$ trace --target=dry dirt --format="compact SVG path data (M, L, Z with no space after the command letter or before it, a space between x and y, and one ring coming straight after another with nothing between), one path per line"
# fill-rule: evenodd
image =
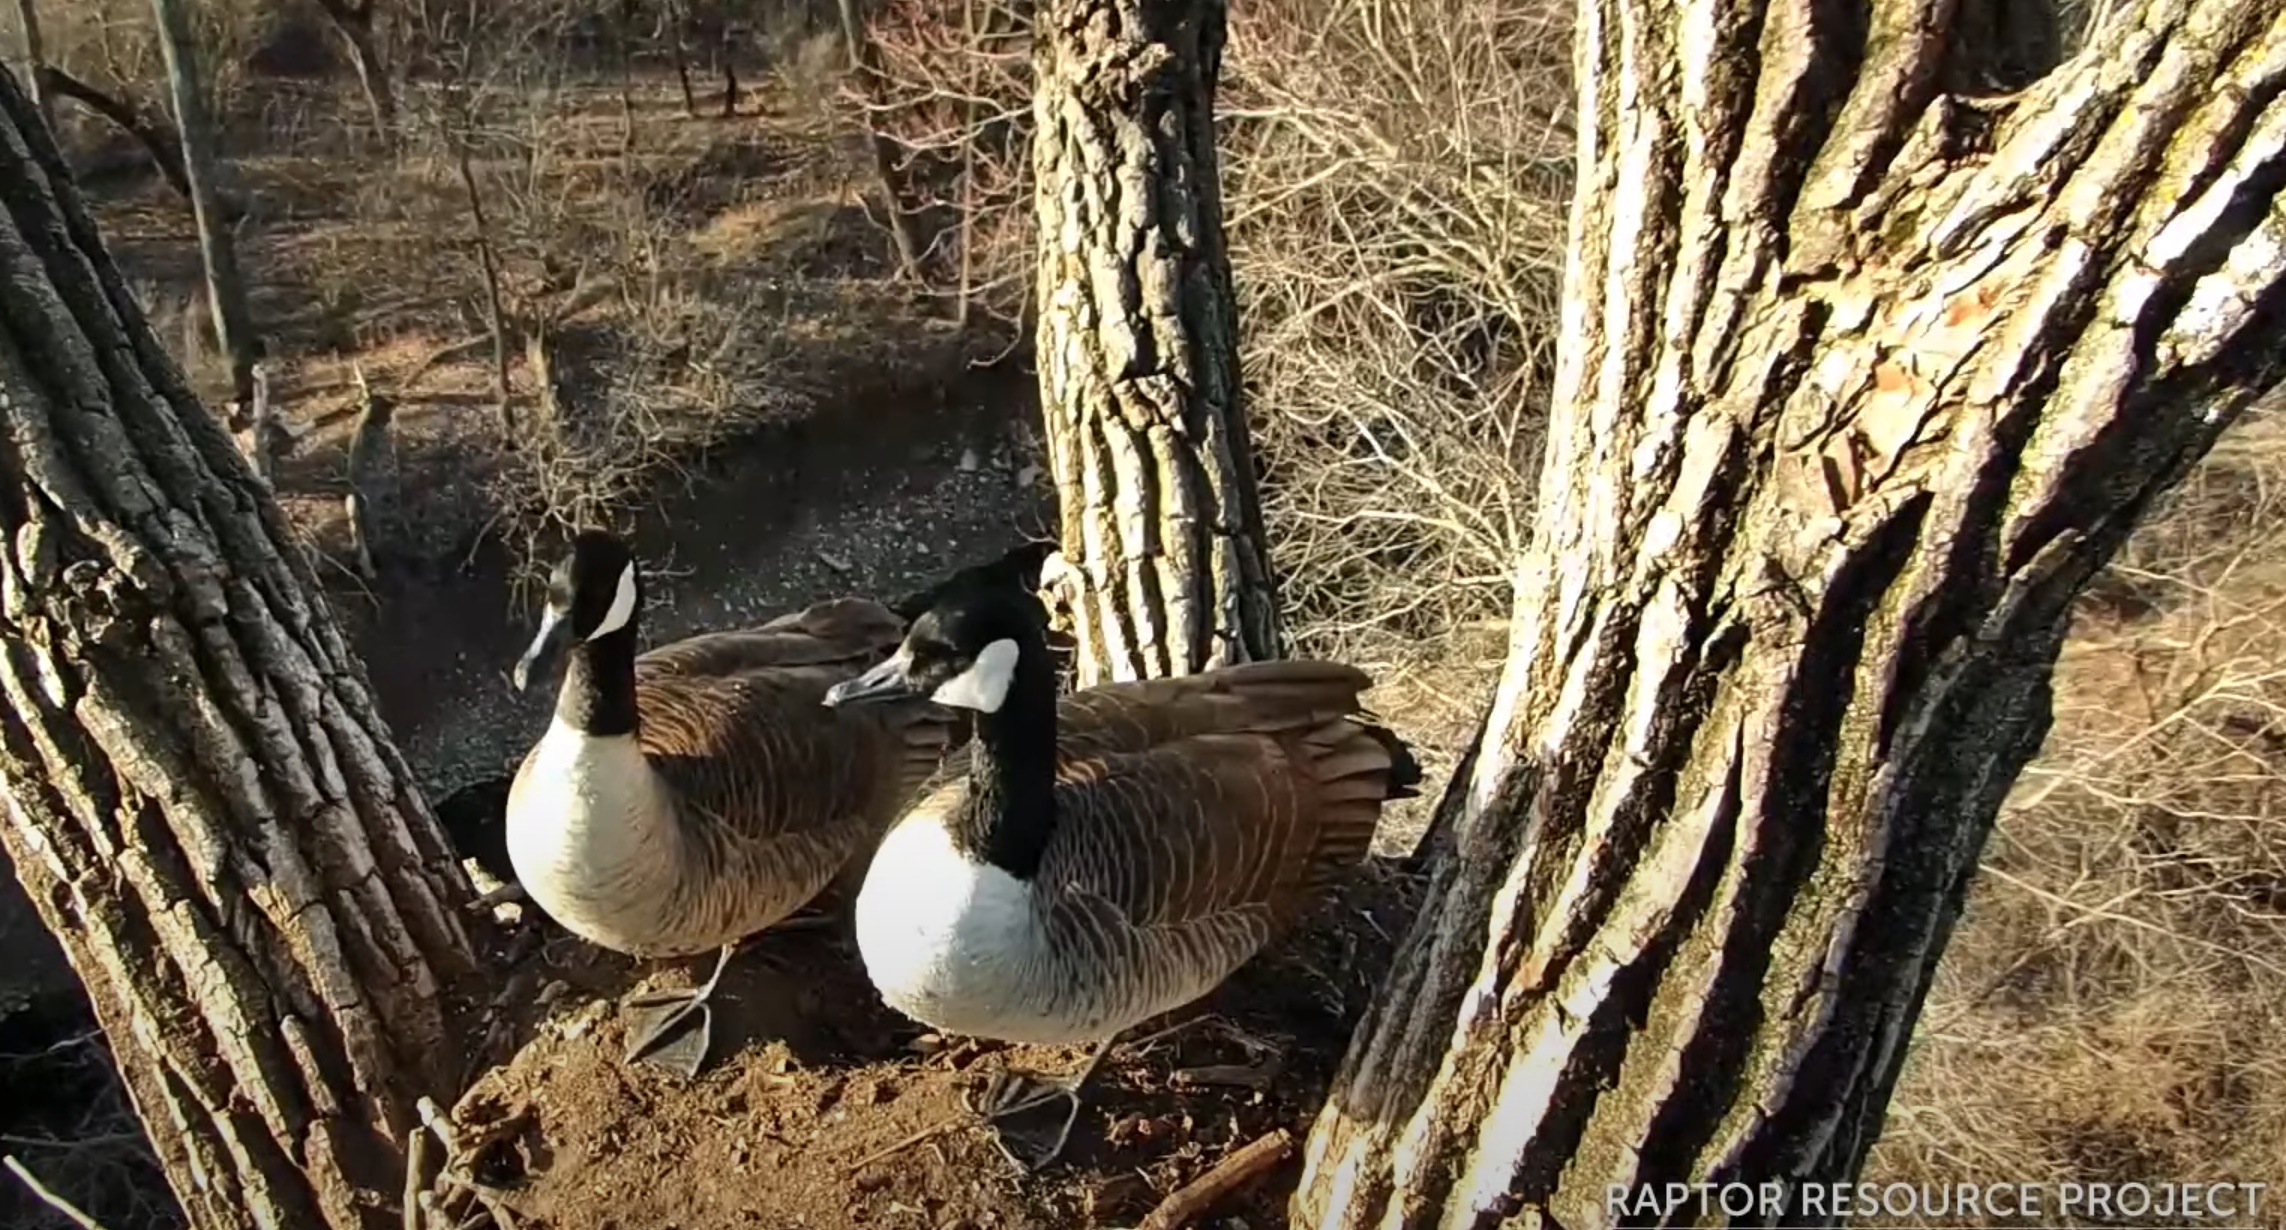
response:
M499 1137L475 1166L522 1225L565 1230L714 1230L738 1226L947 1230L1061 1230L1134 1225L1166 1196L1249 1142L1283 1127L1301 1140L1414 902L1418 884L1392 862L1375 862L1311 920L1195 1006L1139 1027L1099 1070L1064 1157L1033 1175L1017 1172L963 1108L963 1099L1006 1064L1059 1073L1076 1067L1086 1052L940 1038L882 1005L859 965L836 905L822 926L767 933L739 953L717 994L713 1058L692 1085L656 1068L622 1063L624 1032L612 1002L632 990L689 983L705 961L644 967L593 948L546 923L528 924L547 936L502 984L505 1062L481 1074L452 1112L463 1138ZM1224 1230L1285 1225L1283 1203L1300 1168L1297 1154L1264 1173L1192 1224Z

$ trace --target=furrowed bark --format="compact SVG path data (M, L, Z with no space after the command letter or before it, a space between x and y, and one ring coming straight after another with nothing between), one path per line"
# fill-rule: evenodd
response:
M1607 1208L1607 1185L1850 1181L1880 1126L1914 1021L1998 808L2050 723L2049 679L2072 600L2151 506L2286 366L2286 5L2228 0L2143 0L2120 11L2087 51L2014 96L1971 100L1941 93L1974 51L1952 0L1762 3L1583 0L1576 34L1581 116L1562 351L1535 538L1519 564L1514 640L1453 843L1308 1143L1295 1227L1478 1230L1539 1216L1559 1226L1833 1224L1819 1209Z
M0 844L87 987L135 1102L193 1227L376 1226L384 1213L365 1194L390 1190L403 1169L398 1147L421 1093L450 1098L458 1040L447 1028L439 984L473 968L471 944L455 912L471 891L374 707L366 675L337 629L306 558L228 434L197 404L151 329L13 74L0 70L0 538Z
M1238 378L1235 313L1222 222L1212 109L1227 7L1218 0L1051 0L1035 12L1034 163L1039 240L1037 349L1048 449L1062 500L1062 550L1075 568L1068 576L1080 683L1163 676L1280 655L1281 640Z

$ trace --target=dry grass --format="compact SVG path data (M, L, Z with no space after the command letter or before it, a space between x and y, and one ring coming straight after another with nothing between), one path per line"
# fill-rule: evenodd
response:
M2286 422L2266 415L2237 428L2160 517L2139 533L2084 612L2057 676L2057 724L2003 816L1931 997L1873 1169L1885 1177L1936 1181L1970 1172L1998 1179L2268 1181L2286 1179L2286 1066L2271 1043L2286 1024L2286 658Z

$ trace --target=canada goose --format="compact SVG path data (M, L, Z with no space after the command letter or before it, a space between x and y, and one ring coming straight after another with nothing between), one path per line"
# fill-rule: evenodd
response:
M827 706L919 697L977 712L969 771L929 789L879 843L854 906L858 944L870 978L890 1006L939 1030L1031 1044L1096 1044L1084 1066L1071 1077L1020 1076L1041 1092L999 1102L993 1120L1061 1098L1071 1105L1046 1150L1028 1162L997 1141L1018 1165L1043 1166L1061 1153L1080 1105L1079 1091L1122 1031L1206 994L1320 900L1322 891L1366 856L1385 800L1414 795L1421 770L1396 735L1359 717L1367 675L1341 663L1283 661L1235 666L1180 678L1100 686L1059 698L1040 602L1005 582L955 586L914 622L895 655L825 693Z
M642 587L636 560L620 538L592 529L578 534L550 577L542 623L512 677L521 691L567 648L569 656L550 727L523 759L510 788L505 820L507 850L523 893L564 928L600 946L641 959L717 952L712 974L694 990L650 994L626 1002L630 1060L650 1059L689 1078L703 1065L711 1034L709 999L739 941L787 918L879 838L959 739L965 716L926 703L838 713L820 707L827 688L884 659L899 643L905 624L879 603L854 598L823 602L750 630L710 632L637 654Z

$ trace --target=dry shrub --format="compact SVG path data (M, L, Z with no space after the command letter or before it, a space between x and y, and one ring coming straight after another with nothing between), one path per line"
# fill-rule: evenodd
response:
M151 108L166 110L165 76L151 0L74 0L66 4L45 3L38 6L47 60L109 92ZM195 0L187 5L211 114L227 115L246 87L250 62L291 15L279 0ZM13 5L9 5L6 18L11 56L19 45ZM61 109L66 116L82 114L75 106Z
M619 522L698 453L764 420L793 412L803 400L774 371L785 350L747 292L699 247L693 176L715 150L629 133L614 106L598 103L601 87L571 80L557 59L528 51L563 38L561 30L506 23L461 33L459 46L470 50L467 73L412 97L411 146L391 192L366 201L376 214L404 204L406 179L422 183L417 214L451 217L469 252L459 272L467 323L484 324L482 265L474 253L477 229L459 167L464 154L484 205L484 225L500 266L500 292L510 332L513 431L492 472L492 501L510 541L527 550L540 538L579 527ZM545 371L522 342L531 334L545 337ZM668 118L665 130L697 133L702 146L709 130ZM552 20L580 19L567 9Z
M1410 716L1405 733L1431 749L1459 742L1496 674L1514 554L1528 527L1560 281L1568 190L1569 6L1560 0L1247 0L1232 10L1220 102L1225 217L1244 327L1242 362L1275 556L1298 649L1361 662L1383 676L1377 703ZM859 113L901 146L900 172L921 204L934 252L968 256L971 301L1001 318L1020 317L1031 278L1028 4L986 0L894 0L873 24L889 89Z
M1297 650L1356 662L1377 674L1376 706L1395 716L1440 778L1481 712L1500 669L1514 558L1528 535L1560 292L1568 201L1569 7L1560 0L1342 0L1328 9L1304 0L1253 0L1234 12L1224 97L1226 210L1241 311L1246 398L1264 474L1264 509ZM1408 846L1410 831L1391 831L1384 844Z
M2004 812L1927 1006L1871 1172L1886 1181L2279 1181L2286 1152L2286 1065L2273 1046L2286 1021L2286 654L2286 421L2269 414L2239 426L2130 545L2086 603L2056 676L2056 726Z

